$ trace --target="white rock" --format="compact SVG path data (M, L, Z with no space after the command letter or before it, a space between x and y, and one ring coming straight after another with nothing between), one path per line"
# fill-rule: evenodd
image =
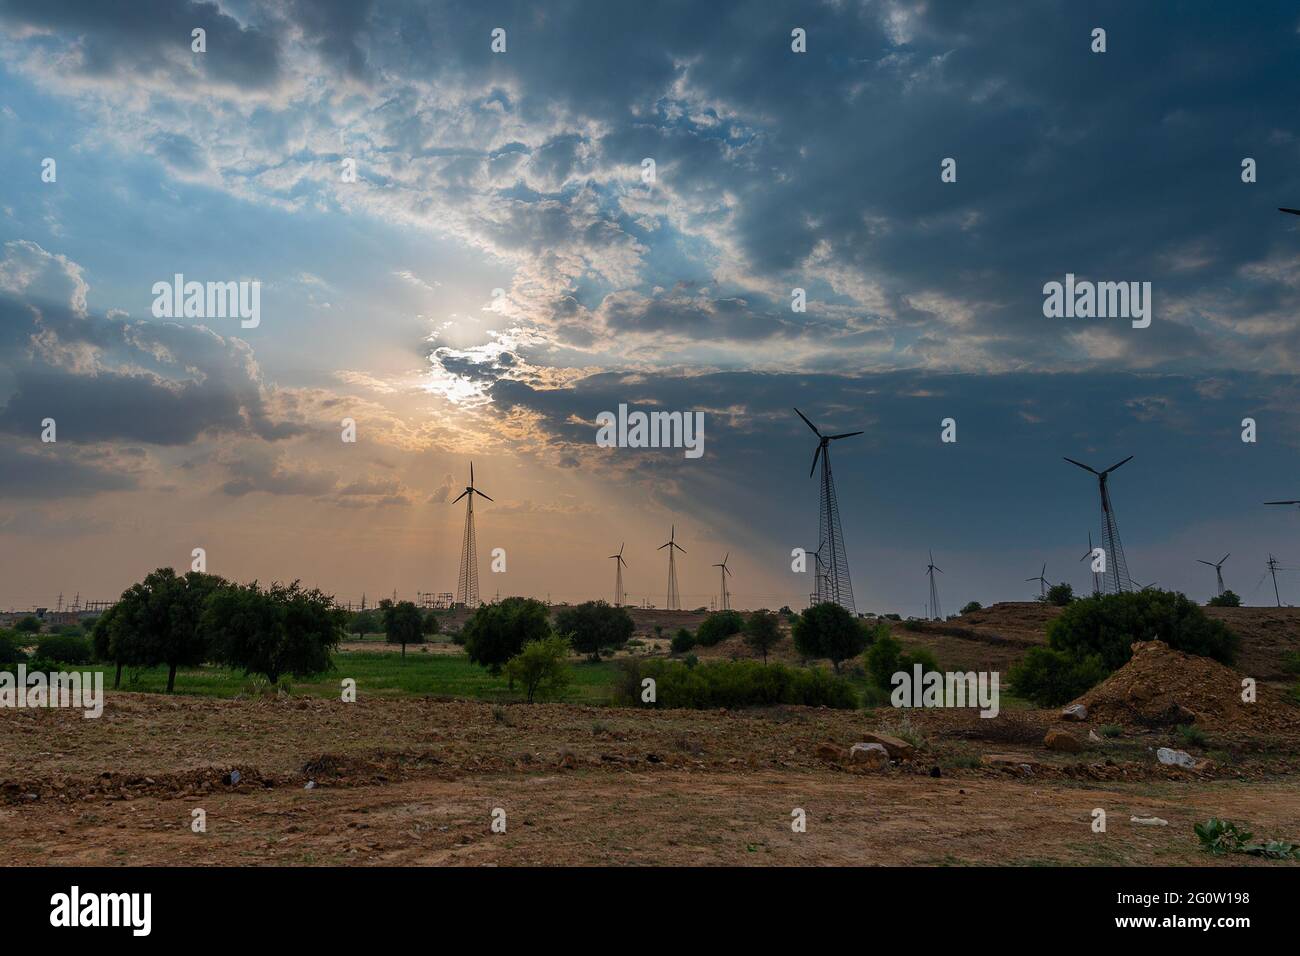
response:
M1130 821L1135 824L1154 826L1168 826L1168 821L1158 817L1143 817L1131 816Z
M1160 763L1168 765L1175 765L1188 768L1194 767L1196 763L1196 759L1186 752L1164 747L1157 749L1157 757Z
M1085 721L1087 718L1087 710L1086 706L1080 703L1076 703L1069 706L1064 709L1061 714L1061 719L1069 721Z

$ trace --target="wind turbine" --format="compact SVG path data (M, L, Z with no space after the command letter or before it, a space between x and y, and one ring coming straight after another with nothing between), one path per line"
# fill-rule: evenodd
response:
M1218 563L1197 559L1198 562L1214 568L1216 573L1218 592L1220 596L1224 593L1225 589L1221 571L1222 565L1230 555L1230 553L1224 555Z
M726 563L729 557L728 551L722 562L711 566L721 568L721 610L725 611L730 609L729 598L729 594L727 586L727 577L731 574Z
M929 598L931 617L935 620L942 620L936 583L934 576L934 572L943 573L941 569L936 566L933 561L932 549L929 553L929 562L926 572L929 578L929 588L930 594Z
M1067 457L1063 459L1098 477L1103 520L1103 539L1107 562L1106 589L1107 593L1119 593L1131 590L1133 585L1127 566L1108 489L1108 476L1124 464L1131 460L1133 455L1100 472L1087 465Z
M680 610L680 600L675 565L675 551L687 552L675 543L675 525L673 525L670 537L670 541L660 546L657 550L669 549L668 561L668 581L667 610Z
M1045 571L1046 565L1045 561L1039 576L1027 578L1025 582L1031 582L1036 581L1040 582L1040 599L1045 600L1047 595L1046 593L1049 583L1045 576Z
M619 552L615 555L607 556L611 559L616 559L616 585L614 607L621 607L624 593L622 573L626 563L623 557L624 543L621 543Z
M1284 501L1271 501L1263 503L1266 505L1300 505L1300 500L1288 500Z
M471 460L470 467L470 483L465 489L451 504L454 504L463 498L467 498L467 510L458 583L458 601L468 607L477 607L480 603L479 599L474 518L474 498L476 494L489 501L493 500L474 486L473 464Z
M823 576L821 553L825 543L824 540L814 552L805 548L805 554L812 553L815 563L814 578L814 591L809 596L810 604L817 604L823 602Z
M1093 592L1094 596L1101 594L1101 577L1100 572L1092 571L1093 585ZM1093 556L1094 548L1091 539L1091 532L1088 533L1089 546L1088 550L1080 560L1083 561Z
M852 613L856 611L829 455L829 442L859 435L861 431L824 436L810 420L795 407L796 413L819 438L810 470L809 478L816 472L819 457L821 461L819 523L819 540L829 545L825 566L823 593L818 596L823 600L840 604Z

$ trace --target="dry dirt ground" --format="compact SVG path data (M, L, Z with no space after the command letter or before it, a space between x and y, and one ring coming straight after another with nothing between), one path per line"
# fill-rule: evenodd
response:
M1055 712L1019 711L984 721L968 712L835 711L789 707L760 712L645 711L559 705L510 706L415 699L364 700L355 704L312 699L228 700L111 693L104 717L91 721L69 711L0 711L0 839L14 864L499 864L1217 864L1269 865L1248 857L1212 858L1198 852L1191 825L1214 815L1250 823L1258 836L1300 840L1300 734L1212 733L1207 766L1197 772L1160 767L1151 748L1178 743L1167 730L1133 728L1077 754L1055 754L1040 747L1046 729L1066 729L1085 738L1090 725L1062 724ZM915 758L874 772L818 755L818 743L846 747L872 730L905 732L922 743ZM980 766L981 755L1011 752L1028 766ZM807 812L807 833L794 833L789 823L795 807ZM1109 815L1105 834L1091 831L1095 807ZM506 833L491 832L493 808L505 810ZM1133 825L1130 816L1165 818L1165 827ZM196 808L206 812L207 833L190 828Z

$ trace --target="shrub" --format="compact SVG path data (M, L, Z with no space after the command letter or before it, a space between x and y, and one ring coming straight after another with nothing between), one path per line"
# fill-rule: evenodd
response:
M983 608L980 602L976 601L969 602L961 608L960 614L964 615L970 613L982 610Z
M499 602L479 607L461 630L462 641L472 662L484 667L494 676L499 675L507 662L522 651L525 644L546 639L552 634L548 608L544 603L535 599L519 597L509 597Z
M718 661L691 666L686 662L659 660L632 660L624 662L622 675L615 688L617 702L623 705L702 709L721 707L734 708L786 704L851 709L857 706L857 696L848 681L819 668L793 668L778 664L762 664L756 661ZM656 687L656 702L652 705L641 701L642 679L654 678Z
M1051 647L1039 646L1030 649L1022 660L1012 666L1009 672L1011 687L1018 696L1027 698L1042 706L1057 706L1075 699L1104 678L1107 672L1099 655L1089 655L1078 658Z
M1207 603L1208 606L1217 607L1241 607L1241 597L1229 589L1227 589L1221 594L1211 598Z
M744 619L739 612L732 610L711 612L698 627L696 633L696 642L701 646L710 647L716 645L724 639L741 631L744 625Z
M1074 599L1074 595L1072 585L1064 582L1050 586L1047 592L1046 599L1047 603L1054 606L1064 607L1069 605Z
M542 640L527 642L520 653L506 663L505 670L512 682L517 681L523 685L528 703L532 703L536 696L549 697L558 696L568 684L571 676L567 658L570 647L569 641L565 637L553 635Z
M15 628L19 633L33 634L38 633L41 629L41 623L39 619L32 615L27 615L16 622Z
M1209 742L1207 735L1203 730L1193 725L1179 725L1176 730L1185 745L1201 747L1206 747Z
M765 664L769 650L781 640L781 633L778 615L768 610L757 610L750 614L745 622L744 631L746 644L752 649L761 653Z
M696 645L696 640L693 634L683 626L677 632L671 640L670 648L673 654L681 654L692 650Z
M435 611L429 610L423 616L421 629L423 636L430 637L438 634L440 630L440 621L438 616Z
M27 661L27 654L19 644L15 633L10 631L0 631L0 665L21 663Z
M603 649L621 646L630 639L634 631L634 623L628 611L622 607L615 607L602 600L595 600L561 610L555 617L555 629L561 633L568 635L574 649L590 656L592 660L598 660Z
M875 687L887 691L891 689L893 675L901 671L911 673L915 664L922 664L923 674L940 669L936 659L928 650L918 648L906 653L901 643L886 631L878 637L864 656L864 663Z
M1097 654L1106 672L1118 669L1131 658L1131 643L1160 639L1173 648L1192 654L1209 657L1226 664L1234 663L1240 643L1239 637L1221 622L1207 618L1202 609L1181 593L1158 590L1095 596L1072 602L1047 628L1050 646L1077 659Z
M1292 674L1300 674L1300 651L1293 651L1284 656L1282 667L1285 673Z
M383 628L378 614L374 610L368 609L353 613L347 625L347 631L356 635L358 640L362 639L366 633L377 633Z
M867 645L869 638L849 611L834 602L824 602L810 607L794 619L792 627L795 646L805 658L829 658L837 672L842 661L860 654Z
M91 644L85 637L59 634L46 636L40 639L35 650L34 657L62 664L80 665L89 663L92 656Z

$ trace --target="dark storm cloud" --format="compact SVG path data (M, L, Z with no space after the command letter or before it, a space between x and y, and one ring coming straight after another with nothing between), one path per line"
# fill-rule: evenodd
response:
M28 28L51 32L77 44L81 57L81 71L88 77L184 76L181 63L191 63L210 81L251 90L273 86L281 72L279 42L257 26L241 24L212 3L165 0L134 0L128 3L105 3L98 0L75 0L54 4L33 0L0 0L0 19L11 29ZM191 32L195 27L206 30L207 54L191 54Z
M225 339L204 328L161 322L141 322L76 315L64 306L0 296L0 336L7 348L0 352L0 367L7 367L16 385L0 410L0 433L29 434L47 416L57 422L59 440L78 443L127 440L162 445L185 445L205 434L238 433L273 440L302 433L302 426L279 420L269 410L251 353L239 340ZM40 346L23 349L19 344L30 341Z
M42 499L90 495L102 492L130 489L137 487L136 477L119 469L111 459L92 456L83 459L73 452L61 451L40 441L40 420L36 419L29 427L24 438L15 437L0 443L0 494L7 498Z

